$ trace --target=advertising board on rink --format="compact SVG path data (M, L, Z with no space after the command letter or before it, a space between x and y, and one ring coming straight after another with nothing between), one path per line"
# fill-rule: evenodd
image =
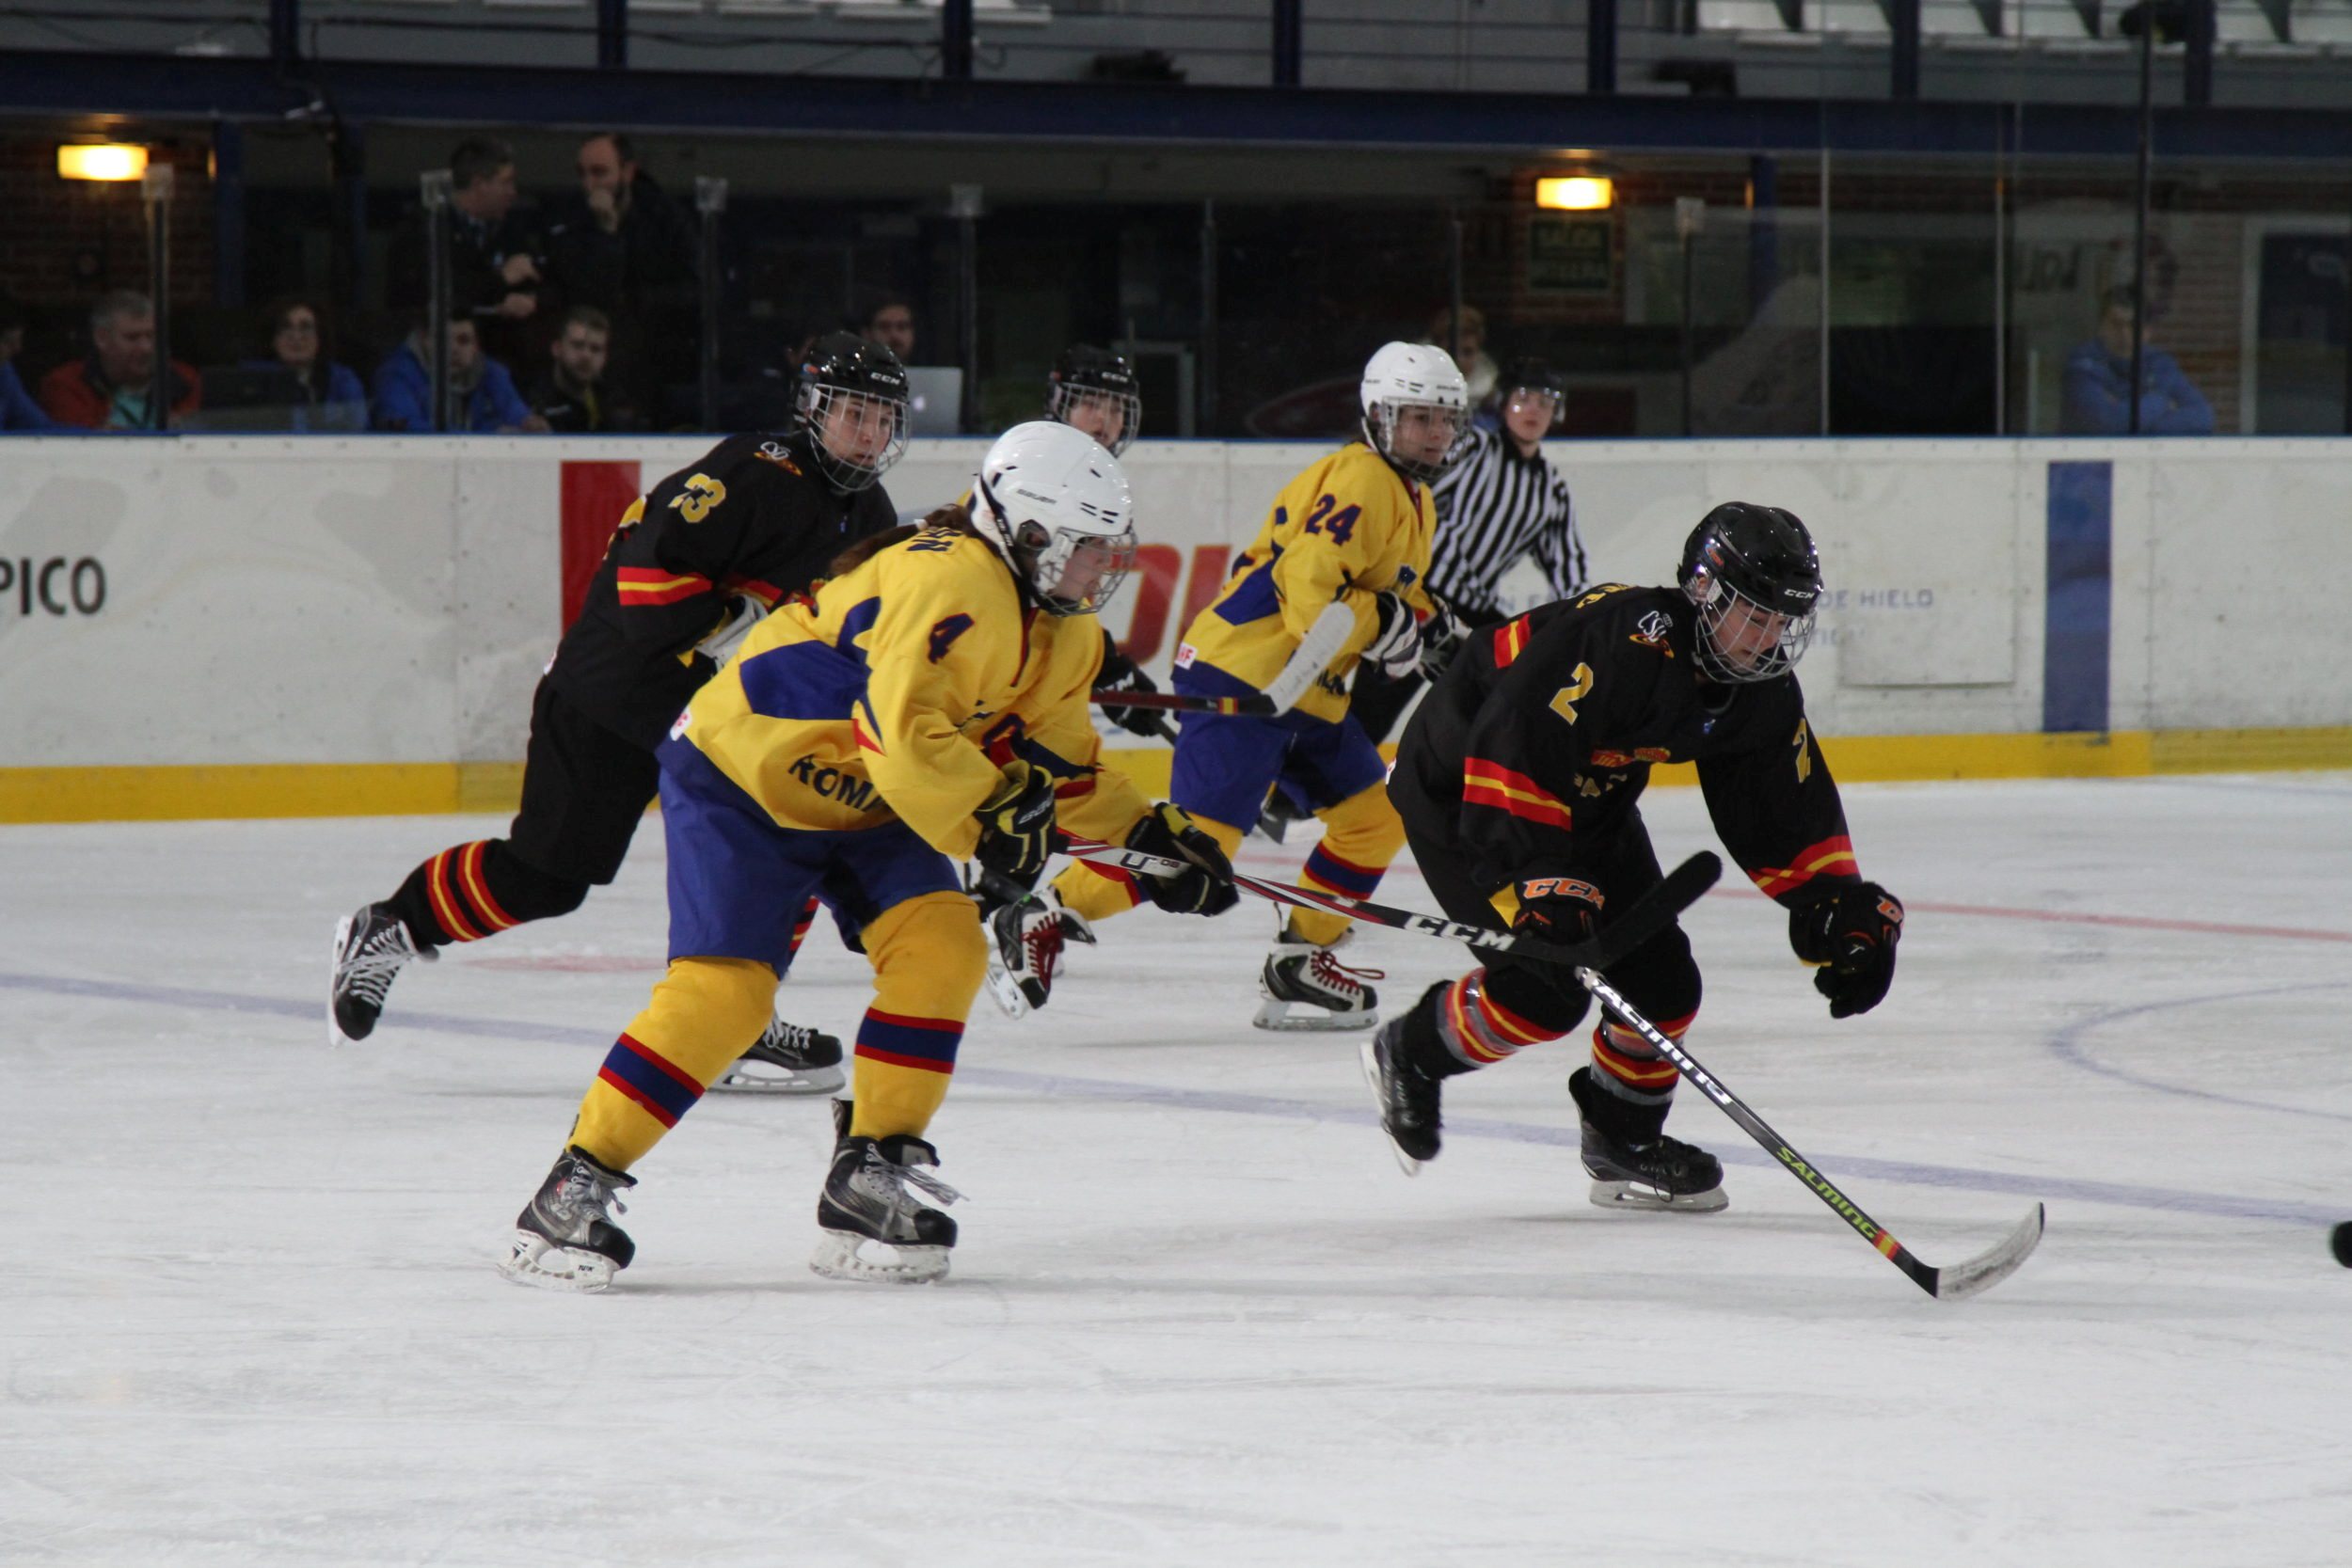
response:
M708 450L703 437L10 438L0 503L0 818L435 809L490 803L522 754L532 689L627 497ZM1833 760L1857 778L2352 764L2352 687L2337 678L2332 591L2352 560L2352 451L2340 440L1558 442L1552 454L1573 487L1596 581L1663 582L1692 525L1713 503L1742 499L1790 507L1815 531L1828 580L1820 629L1800 674ZM1163 683L1184 626L1213 594L1283 483L1326 449L1321 444L1143 442L1127 454L1143 541L1138 568L1105 622ZM901 515L916 515L963 494L986 441L920 440L885 482Z

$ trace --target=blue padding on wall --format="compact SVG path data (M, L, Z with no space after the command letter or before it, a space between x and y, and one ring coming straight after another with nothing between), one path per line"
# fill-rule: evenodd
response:
M2112 464L2106 461L2050 462L2047 479L2045 635L2042 730L2046 732L2106 731L2109 726L2108 700L2111 619Z

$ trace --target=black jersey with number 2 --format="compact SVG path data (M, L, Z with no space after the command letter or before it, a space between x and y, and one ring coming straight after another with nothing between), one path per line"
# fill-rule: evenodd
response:
M1639 821L1635 804L1657 763L1694 763L1710 816L1726 849L1761 890L1787 904L1859 876L1837 791L1809 728L1794 674L1738 687L1701 680L1692 659L1693 609L1679 590L1605 585L1574 600L1551 603L1473 637L1424 700L1401 742L1390 791L1417 845L1441 847L1492 894L1533 876L1573 874L1600 841Z

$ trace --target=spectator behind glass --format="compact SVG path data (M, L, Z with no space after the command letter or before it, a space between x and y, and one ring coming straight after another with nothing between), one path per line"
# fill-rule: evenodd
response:
M311 303L294 296L276 302L268 311L269 357L246 362L246 369L277 369L291 372L300 395L294 407L292 426L295 431L359 431L368 427L366 391L356 372L332 360L322 315Z
M2069 434L2120 435L2131 432L2130 383L2135 294L2130 287L2118 287L2105 293L2097 336L2074 348L2066 362L2061 432ZM2154 435L2212 435L2216 419L2209 402L2186 377L2172 356L2150 343L2145 330L2141 335L2140 433Z
M14 299L0 294L0 433L36 433L64 429L46 415L25 391L13 361L22 353L26 319L24 309Z
M555 202L545 243L548 278L563 306L587 306L604 314L611 363L604 379L605 400L639 409L656 406L660 386L691 382L697 373L698 230L695 217L644 168L628 137L609 133L587 137L575 153L579 190Z
M516 211L517 190L513 151L504 141L485 138L465 140L451 153L450 267L452 317L473 320L485 328L484 341L493 350L513 354L524 345L518 325L538 311L540 277L536 236ZM389 302L397 307L422 307L429 281L426 217L421 204L412 209L394 236L390 250Z
M103 296L93 306L89 322L93 351L87 358L59 365L42 379L40 399L45 412L59 423L89 429L155 429L166 423L151 417L150 404L156 358L156 325L152 304L145 294L119 290ZM200 407L200 388L194 369L176 360L169 367L169 413L175 417L193 413Z
M448 431L469 433L547 432L548 426L519 398L508 369L483 352L474 323L455 319L449 324L451 416L447 422ZM432 433L431 379L426 326L421 322L375 371L373 386L374 425L379 431Z
M549 429L558 433L579 433L635 428L630 412L617 397L609 396L602 384L608 359L611 325L601 310L579 305L566 313L562 332L551 346L551 368L532 388L529 403Z
M915 325L911 303L898 296L883 295L867 311L866 319L860 331L861 336L890 350L903 365L914 363Z
M1485 351L1486 322L1482 310L1467 304L1461 309L1458 351L1454 345L1452 308L1440 308L1432 318L1425 343L1445 349L1455 360L1465 379L1470 405L1474 412L1487 410L1496 391L1500 372L1496 363Z

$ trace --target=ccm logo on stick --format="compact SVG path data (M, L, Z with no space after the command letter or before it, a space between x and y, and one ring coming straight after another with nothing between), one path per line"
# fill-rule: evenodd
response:
M70 561L61 557L41 561L0 558L0 604L13 592L20 613L30 617L37 608L59 618L70 614L95 615L103 609L107 592L103 565L94 557Z

